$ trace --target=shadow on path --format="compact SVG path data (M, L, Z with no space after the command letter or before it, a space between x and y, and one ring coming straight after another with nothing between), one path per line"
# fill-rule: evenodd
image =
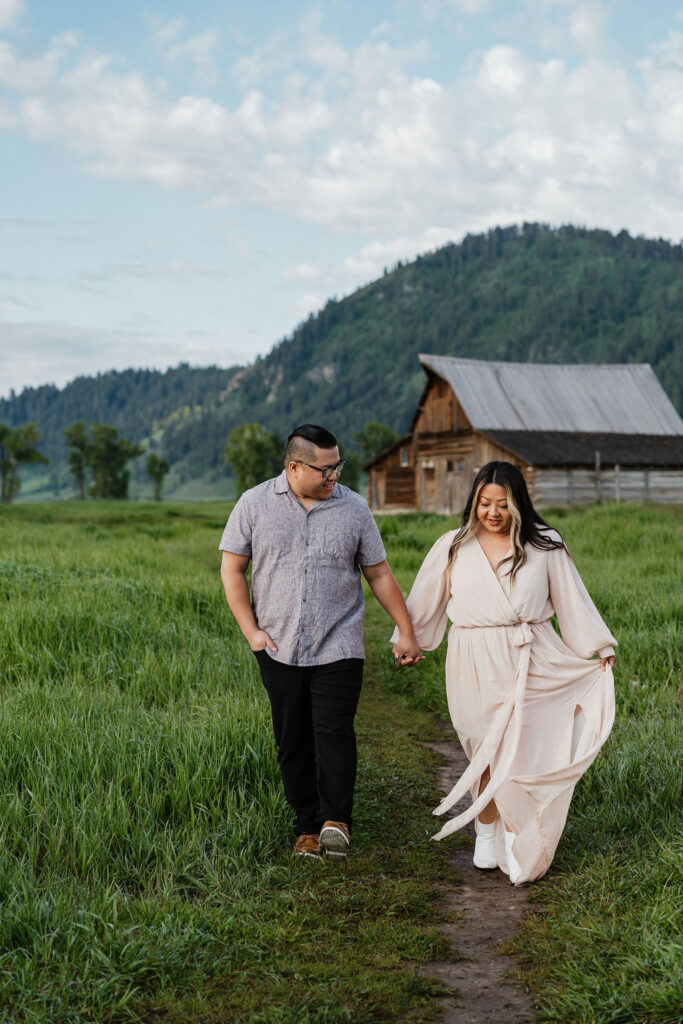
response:
M532 996L508 976L519 968L515 957L501 953L499 947L520 930L528 905L527 889L510 885L507 875L498 870L484 871L476 869L472 863L474 824L465 827L472 837L466 848L454 850L451 862L461 884L455 887L443 903L451 921L440 927L452 947L453 957L450 961L431 964L424 968L424 974L439 980L453 993L436 1001L443 1009L442 1024L530 1024L534 1020ZM455 737L447 742L425 744L445 759L439 771L439 788L446 794L469 763ZM466 809L470 802L467 797L453 808L447 817L452 817Z

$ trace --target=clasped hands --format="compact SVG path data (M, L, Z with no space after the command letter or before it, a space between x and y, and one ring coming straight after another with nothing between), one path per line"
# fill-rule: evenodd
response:
M414 634L405 638L399 633L399 637L392 649L392 653L396 667L414 666L425 658L421 653Z

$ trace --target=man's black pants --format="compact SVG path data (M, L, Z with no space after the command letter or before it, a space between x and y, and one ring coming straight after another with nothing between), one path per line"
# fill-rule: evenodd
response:
M270 700L275 738L286 798L296 815L295 834L317 834L326 820L345 822L350 828L357 766L356 740L353 724L362 685L363 659L344 659L320 666L300 667L277 662L264 650L256 653L262 679Z

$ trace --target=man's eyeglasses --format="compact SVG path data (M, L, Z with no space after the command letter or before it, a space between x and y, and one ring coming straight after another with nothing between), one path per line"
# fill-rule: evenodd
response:
M333 473L338 477L341 473L345 465L345 460L342 460L335 465L322 468L315 466L301 460L295 460L300 464L302 464L321 473L323 480L327 480L329 475Z

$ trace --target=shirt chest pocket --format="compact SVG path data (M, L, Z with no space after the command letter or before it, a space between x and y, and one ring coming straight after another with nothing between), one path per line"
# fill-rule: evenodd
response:
M267 561L276 564L300 564L304 556L305 546L301 528L288 523L269 523L254 532L254 541L261 551L267 552Z
M316 541L316 556L321 566L339 568L344 567L350 569L354 568L357 546L356 539L345 535L338 531L328 530Z

